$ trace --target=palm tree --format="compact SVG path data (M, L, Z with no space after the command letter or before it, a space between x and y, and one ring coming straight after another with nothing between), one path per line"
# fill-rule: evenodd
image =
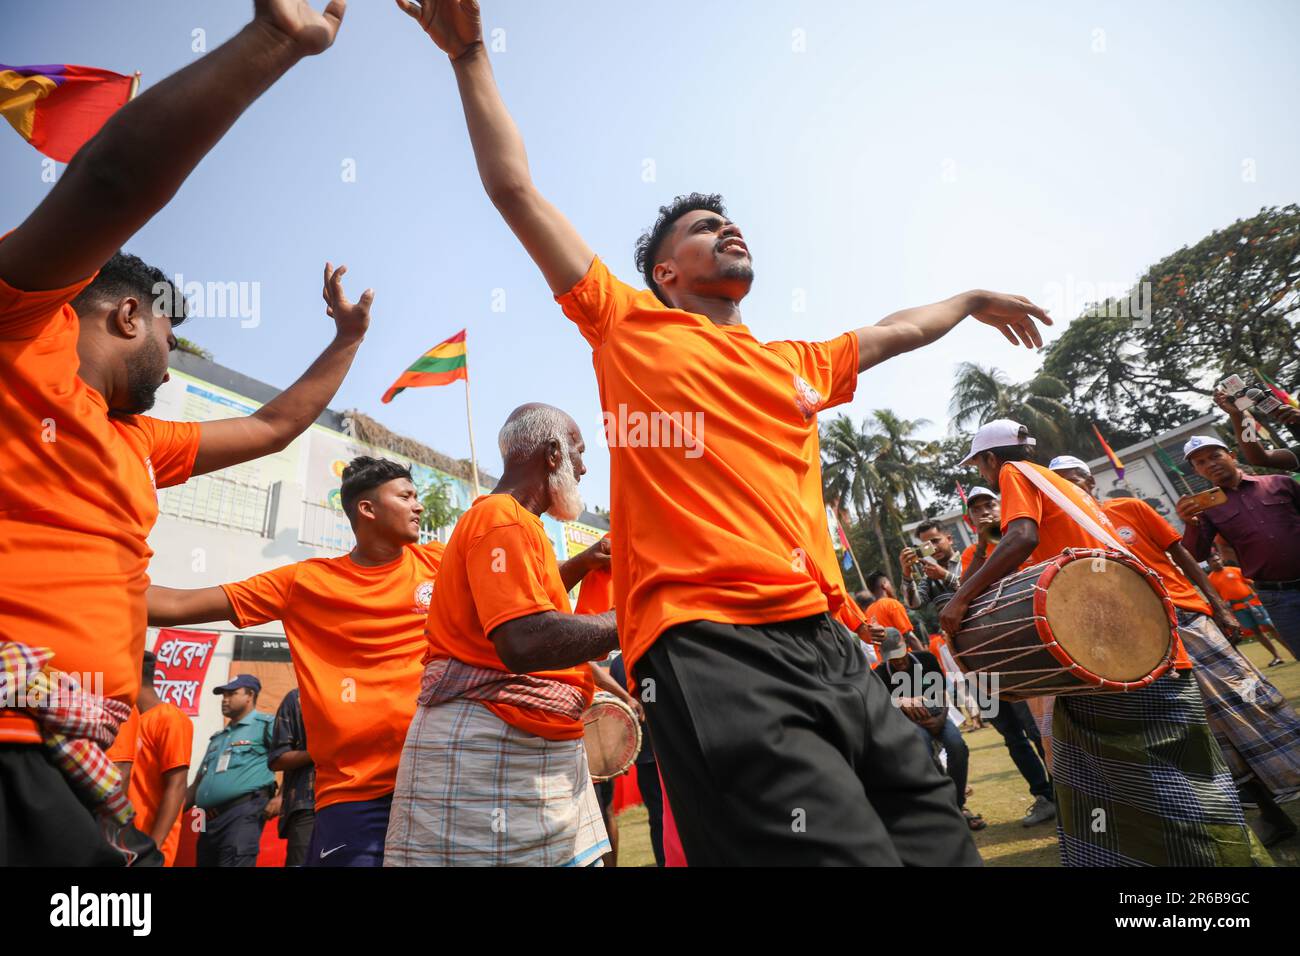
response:
M912 516L919 516L922 510L920 502L921 473L919 469L937 456L940 447L938 442L922 440L914 437L919 429L931 424L927 419L911 420L902 419L889 409L880 409L872 412L882 440L882 449L877 464L895 493L904 499Z
M1040 442L1059 447L1067 443L1072 415L1062 400L1068 393L1066 386L1056 378L1041 373L1023 384L1013 384L1005 373L995 367L984 367L972 362L963 362L958 366L949 410L954 431L973 425L977 426L996 419L1012 419L1024 425Z
M887 573L892 576L892 564L885 541L882 507L887 500L892 504L888 483L877 463L882 451L882 436L871 431L865 421L857 428L848 416L841 414L821 426L821 441L824 497L838 511L851 506L858 522L867 522L872 529Z

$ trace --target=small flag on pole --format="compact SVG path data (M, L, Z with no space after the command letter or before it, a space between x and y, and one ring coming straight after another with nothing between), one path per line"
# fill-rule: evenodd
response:
M1125 471L1125 467L1122 462L1106 441L1095 423L1093 423L1092 427L1101 447L1113 466L1119 479L1123 480Z
M112 114L132 98L138 86L138 75L128 76L96 68L66 64L15 66L0 65L0 113L21 136L43 154L59 162L68 163L80 148L97 133Z
M956 489L962 503L962 508L963 520L969 529L973 532L977 532L977 528L970 516L967 496L959 481L956 481Z
M445 385L458 380L467 380L466 329L462 330L430 349L402 374L384 394L381 401L387 404L400 392L409 387L436 386Z
M1256 373L1262 381L1271 391L1278 400L1293 407L1300 407L1297 399L1263 373L1256 368Z

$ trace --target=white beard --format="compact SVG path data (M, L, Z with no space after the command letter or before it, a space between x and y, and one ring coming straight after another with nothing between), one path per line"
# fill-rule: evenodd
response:
M567 464L549 476L547 480L550 503L546 513L560 521L576 520L583 510L583 503L579 492L577 479Z

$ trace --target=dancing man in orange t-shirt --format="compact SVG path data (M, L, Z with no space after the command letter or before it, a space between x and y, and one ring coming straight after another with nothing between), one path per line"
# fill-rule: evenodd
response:
M826 342L759 342L742 322L740 306L755 277L749 248L718 197L693 194L668 205L636 247L645 290L617 280L569 222L532 183L523 142L497 90L483 41L477 2L398 2L448 56L459 86L473 150L485 190L543 275L559 304L591 347L610 451L614 589L622 650L636 682L653 681L656 699L645 707L687 857L697 864L959 864L979 861L948 784L849 638L832 621L842 602L824 517L816 414L851 399L861 371L934 341L971 316L1000 330L1011 343L1037 347L1043 311L1022 297L979 291L901 312Z
M1252 838L1222 755L1210 731L1197 682L1185 673L1193 665L1175 636L1175 669L1143 688L1119 693L1057 695L1052 718L1051 768L1056 792L1058 835L1064 866L1180 865L1248 865L1267 855ZM979 427L963 465L976 467L987 486L999 489L1002 535L996 547L983 561L973 560L960 588L939 616L945 634L958 634L971 601L1031 559L1035 563L1054 558L1067 548L1098 549L1119 541L1118 530L1093 498L1060 475L1033 462L1034 440L1022 424L1000 419ZM1051 495L1037 484L1041 480L1053 489Z
M1118 538L1147 566L1158 573L1176 609L1182 641L1195 665L1192 669L1204 698L1208 721L1241 796L1259 807L1262 819L1258 834L1266 848L1294 836L1298 828L1275 801L1300 794L1300 720L1285 697L1229 642L1238 630L1237 619L1210 582L1206 572L1181 543L1181 535L1143 499L1115 496L1098 502L1116 528ZM1086 463L1074 456L1059 456L1048 467L1096 499L1096 481Z
M304 0L258 0L252 21L219 48L155 85L117 111L79 151L32 214L0 242L0 528L0 663L16 686L28 687L33 669L94 676L96 683L74 708L26 707L0 711L0 742L11 745L0 751L0 864L86 865L159 862L161 858L132 826L129 800L114 767L100 758L137 696L145 637L148 537L158 512L156 489L282 449L317 418L347 373L367 325L369 296L355 309L334 299L336 338L299 381L249 417L197 424L160 421L144 415L167 376L168 352L177 345L172 328L184 318L182 297L162 272L119 250L163 206L249 105L299 61L332 45L346 5L334 0L320 13ZM62 777L56 765L75 768Z
M417 708L403 746L385 851L385 866L523 865L597 865L610 847L586 759L582 717L595 692L590 661L602 659L619 644L614 613L572 614L567 594L582 572L559 566L540 516L573 521L583 509L578 490L585 446L577 424L565 413L548 405L529 404L512 411L498 437L505 472L492 492L478 498L458 522L447 545L426 624L427 649Z

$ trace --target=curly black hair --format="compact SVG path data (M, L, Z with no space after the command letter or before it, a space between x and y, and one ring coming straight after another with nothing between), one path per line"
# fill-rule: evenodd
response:
M660 247L678 219L690 212L698 210L707 210L726 217L726 210L722 196L718 194L705 194L694 192L687 195L676 196L670 204L659 207L659 215L655 223L640 236L635 245L635 262L648 287L660 301L670 306L653 277L654 268L657 263Z
M172 327L179 325L186 319L184 298L169 278L158 268L147 264L137 256L118 251L100 269L95 278L71 303L74 309L80 313L94 301L104 300L115 301L127 296L134 296L171 318Z
M391 460L358 455L343 469L340 499L342 507L349 520L356 521L356 503L361 496L390 481L401 478L412 480L412 475L409 468Z

